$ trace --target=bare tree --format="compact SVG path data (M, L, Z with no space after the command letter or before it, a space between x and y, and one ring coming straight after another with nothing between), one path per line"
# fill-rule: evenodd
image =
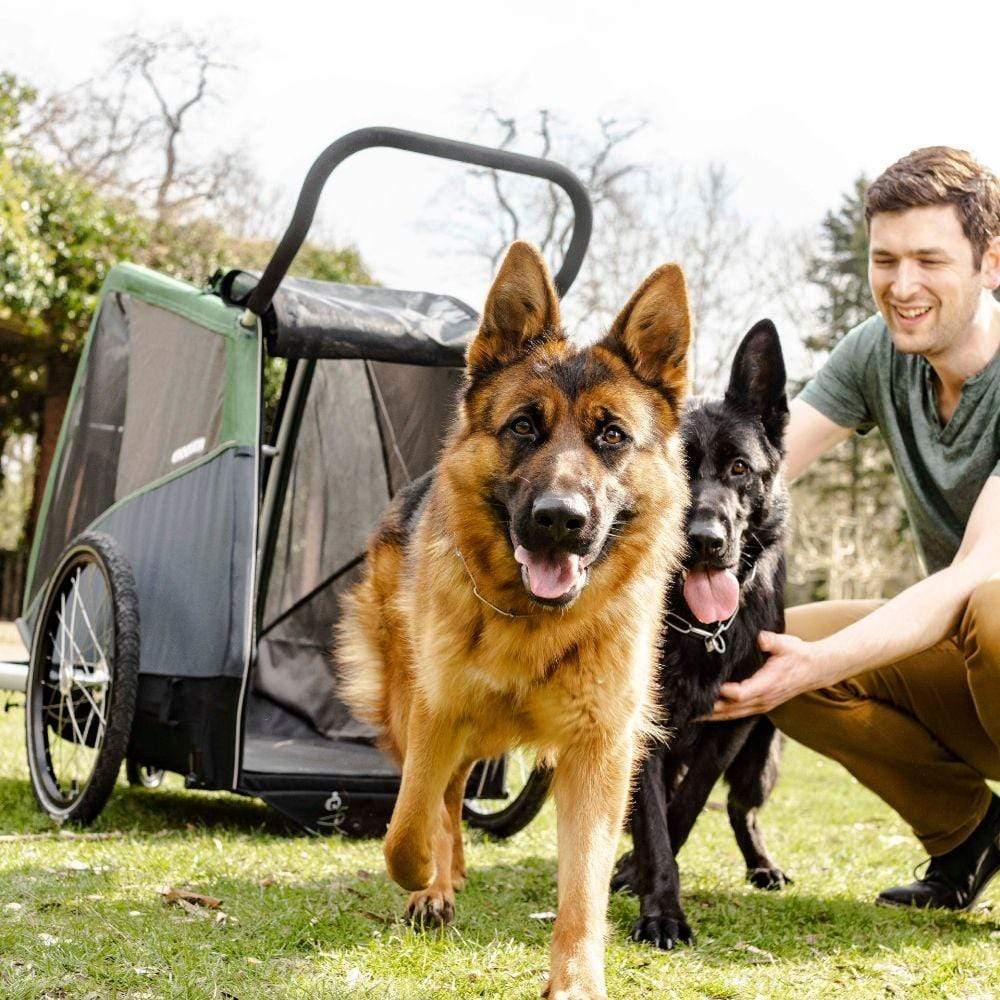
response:
M600 118L584 133L570 128L544 108L525 120L491 107L478 114L476 132L490 144L555 159L574 170L588 189L594 208L594 232L590 250L565 311L585 336L604 330L639 281L660 262L676 259L686 270L695 336L692 363L693 382L700 391L717 388L737 341L773 296L773 284L780 270L765 261L771 245L756 234L735 205L735 184L724 167L713 163L698 172L684 172L669 164L650 165L634 157L634 142L649 126L642 118ZM531 239L554 265L563 258L571 231L571 207L556 187L488 170L470 169L460 190L446 189L449 204L459 206L459 224L449 223L448 237L459 253L474 256L495 269L506 246L515 238Z
M237 236L255 235L269 226L276 196L265 191L239 148L211 148L209 125L217 120L236 70L213 39L174 31L160 36L131 33L113 42L111 63L104 72L64 92L52 94L38 103L21 130L21 138L100 190L123 195L147 211L158 225L178 225L195 216L225 218L227 230Z
M629 242L639 220L633 216L652 177L646 167L623 154L631 140L646 127L644 119L600 118L586 131L573 130L544 107L523 119L505 114L492 106L477 112L472 134L485 144L557 160L572 169L586 185L594 210L595 244L600 233L621 243L618 255L589 252L564 313L569 325L581 325L585 331L610 321L614 310L622 304L619 293L632 277L624 259L635 257L641 244ZM424 226L440 235L448 253L482 262L484 271L494 271L511 240L522 238L535 243L555 268L565 256L572 230L572 205L559 187L534 179L481 168L469 168L459 181L444 188L437 199L449 206L447 226L436 223Z

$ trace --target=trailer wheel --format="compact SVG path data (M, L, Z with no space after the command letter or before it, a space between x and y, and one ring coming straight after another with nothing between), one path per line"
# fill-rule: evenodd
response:
M504 839L520 831L532 821L541 809L549 793L553 773L551 769L537 763L532 756L519 749L506 756L507 786L511 794L507 799L499 800L468 798L463 802L463 818L473 827L484 831L496 838ZM486 767L495 766L494 762L487 762ZM497 808L491 808L494 802L500 803Z
M159 787L162 783L165 773L163 769L141 764L129 758L126 762L126 777L131 786L150 789Z
M127 750L136 701L139 663L139 625L138 602L132 571L112 538L97 532L83 534L68 547L48 586L32 644L26 703L26 744L32 788L40 807L58 823L89 824L101 812L113 788Z

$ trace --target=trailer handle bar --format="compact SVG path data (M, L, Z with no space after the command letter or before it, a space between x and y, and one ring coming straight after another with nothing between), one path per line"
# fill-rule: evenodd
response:
M574 214L572 233L568 250L554 281L558 296L564 296L579 272L590 239L593 218L590 200L580 180L567 168L550 160L401 129L386 127L368 127L346 134L327 147L314 162L303 184L291 222L247 302L247 310L256 318L264 314L309 232L321 193L331 173L346 158L365 149L379 147L394 148L440 158L544 179L559 186L569 196ZM256 322L252 317L248 326Z

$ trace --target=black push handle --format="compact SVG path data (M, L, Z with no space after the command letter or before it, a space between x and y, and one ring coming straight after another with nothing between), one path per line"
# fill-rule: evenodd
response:
M485 167L542 178L561 187L569 197L574 211L573 231L566 256L553 282L561 298L572 284L582 264L592 231L592 210L590 200L581 182L569 169L553 161L512 152L390 127L368 127L349 133L334 142L324 150L312 165L301 190L291 222L247 302L248 310L259 317L267 310L277 289L306 238L312 223L320 195L332 171L346 158L362 150L375 147L388 147Z

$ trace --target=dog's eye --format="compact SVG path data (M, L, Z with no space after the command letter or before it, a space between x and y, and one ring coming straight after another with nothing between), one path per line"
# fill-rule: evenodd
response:
M609 425L603 429L598 439L600 443L614 447L623 444L626 440L626 434L621 428L614 425Z
M731 474L735 476L742 476L746 474L750 471L748 463L744 460L739 458L734 460L731 466Z
M533 422L527 416L520 416L509 425L514 434L520 437L534 437L536 432Z

